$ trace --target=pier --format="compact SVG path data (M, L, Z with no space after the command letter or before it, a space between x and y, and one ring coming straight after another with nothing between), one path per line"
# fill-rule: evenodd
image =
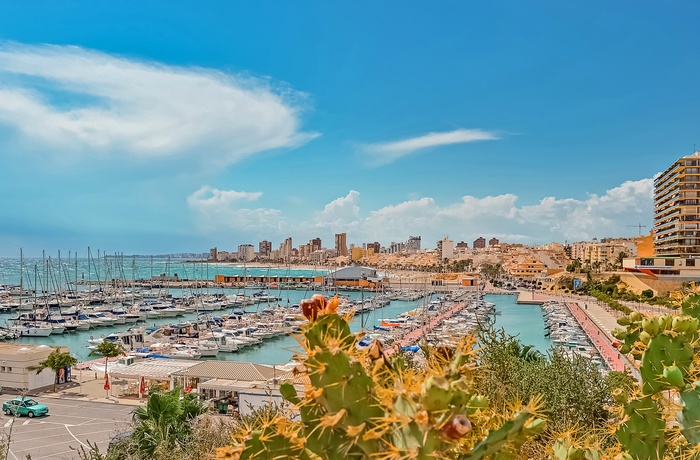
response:
M443 321L465 308L465 302L457 302L456 304L434 317L427 323L417 328L412 330L407 334L398 342L400 347L406 346L413 343Z
M520 291L525 303L542 303L550 301L555 301L566 304L569 310L575 318L608 366L611 370L623 372L627 368L635 378L640 379L639 372L626 356L622 355L612 344L617 340L610 333L617 326L617 317L622 313L609 310L600 305L596 299L570 295L566 296L560 295L552 295L540 292ZM520 296L518 302L520 303Z
M579 303L571 302L566 302L566 306L575 318L608 366L612 371L624 372L626 366L621 354L617 349L613 347L611 342L605 338L605 334L596 323L592 321L584 311L586 307L582 308Z

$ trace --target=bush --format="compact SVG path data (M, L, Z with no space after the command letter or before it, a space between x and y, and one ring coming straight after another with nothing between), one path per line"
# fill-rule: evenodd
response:
M589 359L576 355L570 356L560 349L551 349L547 355L541 355L540 359L530 359L522 351L530 349L512 336L506 335L503 330L482 332L479 337L479 361L484 371L478 374L475 387L489 397L496 407L507 407L510 402L516 400L529 401L541 397L543 412L549 417L547 430L556 432L576 426L582 428L601 428L608 422L611 416L607 407L613 403L610 386L596 365Z

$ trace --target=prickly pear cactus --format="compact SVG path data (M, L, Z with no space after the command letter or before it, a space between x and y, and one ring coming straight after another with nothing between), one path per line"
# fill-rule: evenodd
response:
M692 446L696 446L700 445L700 382L696 382L688 386L680 395L682 410L677 413L677 420L681 428L681 432L686 439Z
M637 312L618 319L618 323L627 329L614 329L613 334L621 343L619 347L621 352L631 354L633 358L640 362L641 388L642 396L634 398L625 404L623 421L616 433L621 445L626 451L625 455L635 459L661 458L665 451L675 458L697 458L700 442L700 388L693 381L697 379L700 360L700 341L698 337L698 327L700 323L700 295L693 294L684 298L680 305L680 316L663 315L649 318ZM683 437L675 436L666 419L659 408L659 404L667 406L676 394L682 408L676 416ZM621 390L612 392L615 400L623 404L631 396Z
M302 394L290 382L280 385L280 394L298 411L299 421L280 415L258 427L247 427L235 436L233 444L217 451L219 458L298 458L305 459L392 458L421 459L463 456L468 459L479 460L486 457L501 460L516 458L517 450L527 439L541 431L544 422L533 416L537 408L535 404L521 409L497 427L498 418L488 407L488 399L472 392L473 371L476 367L473 338L464 340L455 350L439 350L431 354L426 367L421 369L406 366L400 355L392 356L376 340L365 350L357 349L357 336L350 331L347 319L336 314L337 300L315 296L311 300L302 302L302 310L309 322L299 339L305 351L304 356L297 356L302 379L306 380ZM480 434L487 431L488 435L483 440Z
M616 433L618 440L632 458L637 459L662 459L665 448L665 435L664 431L666 424L660 412L657 404L651 396L646 396L642 398L631 400L624 409L625 420L617 429Z
M687 315L700 320L700 294L693 294L684 298L680 305L682 314Z
M561 438L557 439L553 447L554 457L558 460L602 460L601 452L597 449L588 447L582 447L572 443L567 440Z
M682 335L673 335L669 333L663 333L650 339L647 348L642 357L642 363L640 369L643 381L642 390L644 394L650 395L666 389L674 388L681 388L685 387L684 377L688 372L693 360L693 351L686 337Z

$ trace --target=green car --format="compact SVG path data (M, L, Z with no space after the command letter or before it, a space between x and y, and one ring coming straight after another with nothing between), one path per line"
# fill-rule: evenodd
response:
M48 413L48 408L44 405L40 404L29 398L21 399L23 398L14 398L3 403L2 408L4 413L10 416L14 415L17 416L26 415L30 417L45 415Z

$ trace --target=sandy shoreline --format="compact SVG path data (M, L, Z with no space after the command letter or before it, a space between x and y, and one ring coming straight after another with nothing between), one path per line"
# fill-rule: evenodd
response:
M245 267L260 268L306 270L332 270L342 267L332 266L334 267L305 264L273 264L258 262L243 263L235 262L210 262L210 264L232 267ZM429 280L433 277L434 273L409 270L395 270L397 269L388 270L376 269L378 273L382 273L389 278L400 278L404 279L408 282L420 283Z

